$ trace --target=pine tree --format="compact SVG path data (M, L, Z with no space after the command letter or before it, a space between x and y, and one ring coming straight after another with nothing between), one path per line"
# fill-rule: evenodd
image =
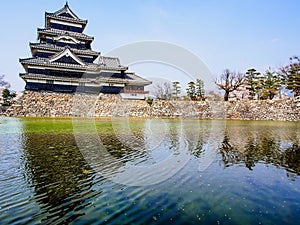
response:
M260 72L257 72L256 69L252 68L250 69L248 69L246 73L246 80L245 82L247 85L246 89L249 91L249 99L252 101L257 93L259 83L258 82L258 77L260 74Z
M199 99L203 100L205 96L204 82L200 79L197 79L196 82L196 95Z
M15 97L16 97L16 94L14 93L10 93L9 89L6 88L2 91L3 105L10 105L10 100Z
M180 82L176 81L174 82L172 82L173 90L172 95L173 93L173 97L176 101L178 99L180 94L181 94L181 89Z
M190 99L195 100L196 96L196 89L195 82L191 81L188 83L188 86L186 90L187 90L187 94Z
M285 85L286 89L293 91L294 97L300 96L300 61L299 57L295 56L290 58L290 64L285 67L281 69L280 74L282 77L282 85Z
M296 58L297 60L297 62L293 63L290 64L289 74L287 78L287 87L285 88L292 90L294 94L294 97L300 96L300 63L298 58Z
M280 85L280 80L278 76L277 76L275 72L271 72L270 70L267 70L264 75L263 79L259 80L261 81L261 91L262 89L261 95L261 99L273 99L276 94L278 93Z

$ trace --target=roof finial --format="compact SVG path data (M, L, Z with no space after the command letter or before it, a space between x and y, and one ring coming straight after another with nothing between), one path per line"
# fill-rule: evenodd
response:
M68 7L68 2L67 0L65 6Z

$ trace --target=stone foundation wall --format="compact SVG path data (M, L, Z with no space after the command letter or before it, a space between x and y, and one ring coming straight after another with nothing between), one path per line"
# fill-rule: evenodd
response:
M100 94L100 96L84 94L66 94L46 92L35 92L27 91L20 99L5 112L6 116L23 117L61 117L84 116L109 117L114 116L145 117L163 117L174 118L178 117L208 119L232 119L255 120L271 120L294 121L300 121L300 107L291 99L256 101L243 101L229 102L205 101L201 102L193 101L170 101L154 100L151 106L145 101L139 100L124 100L118 95L114 95Z

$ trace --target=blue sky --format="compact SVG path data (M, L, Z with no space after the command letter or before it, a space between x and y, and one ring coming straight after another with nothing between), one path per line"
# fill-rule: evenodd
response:
M300 55L300 1L294 0L283 1L259 0L189 0L183 1L161 0L108 0L104 1L80 0L69 0L70 7L80 18L89 20L85 33L96 37L92 47L103 54L117 47L134 42L151 40L164 41L178 45L189 50L198 56L208 67L214 76L218 76L227 68L237 71L244 72L249 68L254 67L262 72L269 67L274 68L287 64L290 56ZM14 90L23 90L25 84L18 76L19 72L25 72L19 62L19 58L30 57L29 42L36 42L37 33L36 28L44 26L44 11L53 12L63 7L66 1L60 0L52 1L46 0L32 1L11 0L1 2L1 51L0 55L1 59L0 74L4 74ZM130 69L145 77L158 76L173 80L171 73L180 80L182 73L174 69L148 64L133 65Z

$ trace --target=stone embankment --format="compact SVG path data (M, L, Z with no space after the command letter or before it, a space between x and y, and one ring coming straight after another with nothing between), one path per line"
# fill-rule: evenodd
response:
M120 96L103 94L98 95L80 94L66 94L46 92L33 92L27 91L19 100L6 111L6 116L21 117L65 117L84 116L107 117L115 116L142 117L163 117L174 118L178 117L187 118L212 119L231 119L254 120L270 120L293 121L300 121L300 106L297 106L293 99L272 100L258 101L237 101L233 102L213 101L170 101L154 100L151 105L142 100L123 100Z

